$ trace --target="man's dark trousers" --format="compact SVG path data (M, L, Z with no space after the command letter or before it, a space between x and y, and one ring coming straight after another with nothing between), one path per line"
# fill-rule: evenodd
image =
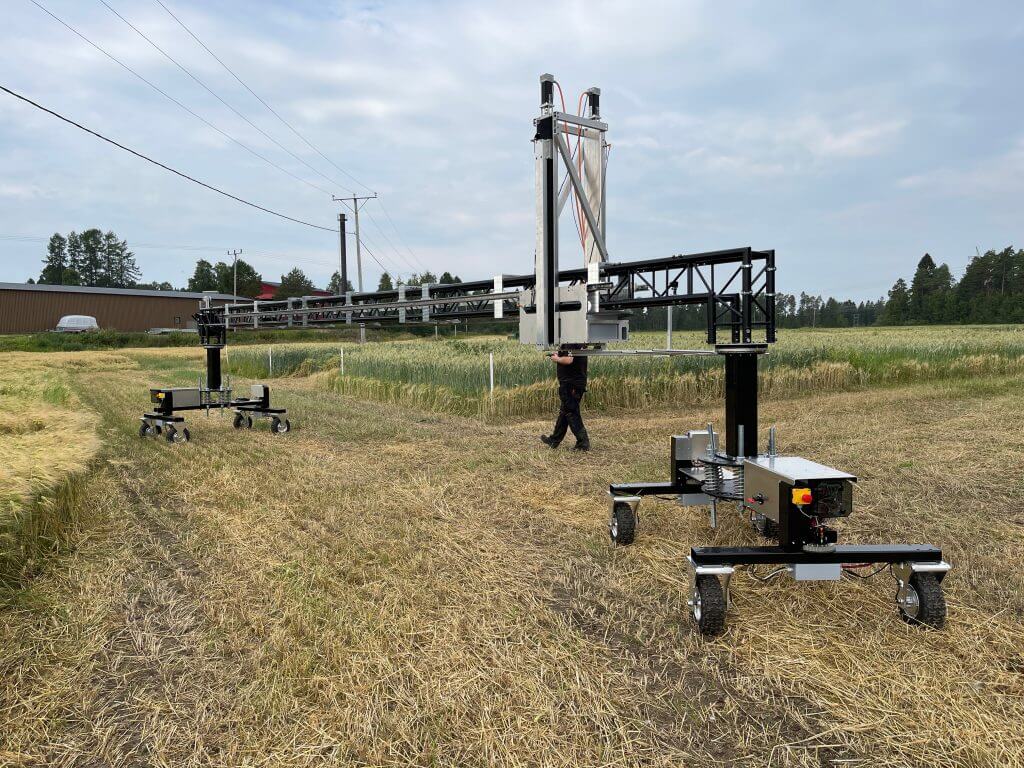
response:
M571 430L579 444L589 445L589 439L580 414L580 404L586 389L570 382L560 382L558 389L561 406L551 437L552 442L559 443L566 436L567 428Z

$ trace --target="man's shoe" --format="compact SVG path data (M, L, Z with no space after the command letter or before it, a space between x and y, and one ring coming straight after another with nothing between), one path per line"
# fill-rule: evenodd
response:
M585 442L577 442L574 446L572 450L582 452L588 452L590 449L590 445L589 440Z
M554 449L558 448L560 442L551 437L547 435L543 435L539 438L543 443Z

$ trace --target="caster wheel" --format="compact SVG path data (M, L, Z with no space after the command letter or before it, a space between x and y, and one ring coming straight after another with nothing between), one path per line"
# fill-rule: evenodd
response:
M245 425L247 429L252 429L253 427L253 420L251 416L246 416L245 419Z
M156 435L160 435L162 432L162 427L158 424L154 425L153 424L153 429Z
M271 431L275 433L286 433L290 431L290 421L286 419L282 420L275 416L271 422Z
M721 634L725 631L726 602L721 583L716 576L705 574L696 576L694 590L691 601L692 615L702 636L713 637Z
M179 430L172 426L168 426L164 433L164 436L167 441L171 443L187 443L190 439L190 434L188 428L183 428Z
M898 604L900 615L903 620L912 625L924 626L939 629L944 625L947 611L941 585L934 573L914 573L910 577L905 596Z
M768 539L778 539L779 531L777 522L759 513L755 513L754 520L754 527L757 533L761 536Z
M243 416L239 413L235 413L233 420L233 429L240 429L243 424Z
M613 543L624 546L632 544L634 540L638 519L634 510L627 502L615 502L612 517L609 523L609 534Z
M147 422L141 422L139 429L139 436L143 438L147 437L153 434L153 429Z

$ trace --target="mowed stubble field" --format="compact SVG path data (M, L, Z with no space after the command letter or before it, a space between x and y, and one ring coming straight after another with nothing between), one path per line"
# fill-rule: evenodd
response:
M609 480L659 479L666 471L668 435L722 418L718 407L691 406L595 415L588 419L596 450L587 455L550 451L537 441L548 420L496 424L346 397L326 389L321 377L274 381L273 392L290 411L296 431L286 436L233 431L228 418L191 417L194 443L176 446L136 437L148 385L195 381L196 351L124 352L128 365L80 366L69 379L76 398L98 414L103 449L77 495L90 513L73 550L61 553L21 589L6 593L0 624L0 764L85 766L539 765L1008 766L1024 764L1024 647L1022 643L1024 530L1020 375L990 376L767 401L761 425L778 424L781 448L847 469L861 478L855 515L841 525L850 541L926 541L942 545L955 568L947 579L948 625L944 632L925 632L903 625L894 612L891 579L799 586L736 577L729 632L715 641L700 640L690 627L685 557L691 545L755 542L754 534L733 514L711 532L705 510L647 501L637 544L614 550L607 540L605 491Z

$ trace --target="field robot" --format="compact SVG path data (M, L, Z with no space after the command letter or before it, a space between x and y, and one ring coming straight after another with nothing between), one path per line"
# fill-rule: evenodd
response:
M576 355L699 355L720 357L725 369L725 429L717 432L713 425L671 438L668 481L610 484L608 529L615 546L632 545L638 530L643 496L670 497L685 505L708 505L712 528L717 526L720 504L733 503L769 545L690 548L690 609L699 632L711 636L724 631L731 578L739 568L774 567L763 579L789 574L797 582L839 580L844 573L875 567L869 576L887 569L895 579L898 613L910 624L941 628L946 614L941 582L950 567L937 547L921 544L840 545L833 522L852 513L856 476L797 456L778 455L773 427L764 453L758 450L758 361L775 341L775 251L745 247L627 262L611 261L606 236L607 125L601 118L600 90L594 87L581 94L579 115L555 107L556 80L547 74L540 77L541 106L534 123L536 239L534 272L526 275L497 275L493 280L397 288L393 290L274 301L257 301L206 309L196 317L207 354L207 387L196 390L153 390L154 401L163 406L145 415L143 429L174 429L174 412L188 408L235 407L235 426L253 416L269 416L276 431L288 431L280 410L270 408L267 390L258 384L251 399L231 400L230 390L221 387L219 355L228 330L403 323L432 323L479 319L518 320L519 341L545 351L570 350ZM705 315L707 349L627 349L608 346L628 339L630 314L647 307L702 306ZM574 212L584 262L581 268L559 269L559 220L567 206Z
M226 344L227 328L222 308L213 307L208 299L204 299L202 308L193 316L196 322L200 341L206 352L206 385L201 382L195 387L151 388L150 401L156 407L142 415L139 430L140 437L163 436L169 443L184 443L192 439L188 428L183 426L184 417L178 414L184 411L205 411L230 409L234 410L233 425L235 429L253 429L255 419L269 420L271 433L282 434L291 431L291 424L286 415L286 409L270 406L270 388L264 384L251 384L249 397L233 398L233 390L222 378L221 353Z

